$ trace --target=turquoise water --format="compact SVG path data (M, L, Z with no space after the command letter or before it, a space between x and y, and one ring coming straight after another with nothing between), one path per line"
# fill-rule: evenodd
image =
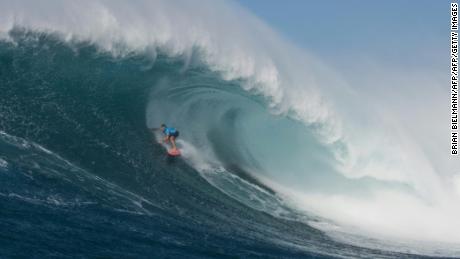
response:
M0 220L0 257L45 257L170 257L259 257L263 258L328 257L405 257L409 255L369 249L338 243L305 223L304 219L315 220L307 215L301 215L285 206L275 192L261 183L248 172L254 170L261 172L268 164L260 164L264 159L251 157L250 149L255 147L261 157L272 155L257 147L257 141L244 146L254 131L240 126L257 116L265 116L276 133L277 126L295 122L285 119L272 119L262 98L252 96L240 90L238 81L227 81L198 62L185 64L182 59L158 55L155 60L142 53L131 53L119 58L101 51L89 42L66 43L53 35L16 30L10 33L14 41L0 41ZM148 127L164 121L180 128L186 158L174 159L166 156L164 148L156 142ZM187 157L187 143L199 149L201 155L212 153L207 159L220 165L215 171L197 170L194 156ZM315 146L314 139L306 137Z

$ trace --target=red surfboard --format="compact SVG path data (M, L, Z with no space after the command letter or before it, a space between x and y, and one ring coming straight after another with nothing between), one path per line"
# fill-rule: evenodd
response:
M174 149L169 149L168 152L169 155L172 156L180 156L181 154L180 150L178 149L172 150Z

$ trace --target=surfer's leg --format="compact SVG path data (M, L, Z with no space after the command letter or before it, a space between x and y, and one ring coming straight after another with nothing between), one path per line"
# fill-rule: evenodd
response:
M172 145L173 150L177 150L176 149L175 137L174 136L170 136L170 138L169 138Z

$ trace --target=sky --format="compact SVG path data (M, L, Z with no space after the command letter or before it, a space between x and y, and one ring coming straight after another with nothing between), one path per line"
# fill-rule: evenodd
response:
M292 0L288 1L268 0L239 0L238 2L267 23L286 38L298 46L317 54L330 62L335 61L344 62L352 57L357 60L371 58L377 59L384 63L400 65L404 67L421 63L431 68L438 68L448 66L448 57L449 43L450 1L368 1L350 0L314 1Z

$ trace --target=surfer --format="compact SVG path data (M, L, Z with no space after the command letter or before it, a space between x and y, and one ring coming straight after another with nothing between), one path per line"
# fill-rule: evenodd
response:
M170 142L172 146L172 151L177 151L177 149L175 141L176 139L179 135L179 131L176 129L172 127L168 127L164 124L161 124L160 128L157 130L161 130L163 132L165 136L163 140L165 142Z

